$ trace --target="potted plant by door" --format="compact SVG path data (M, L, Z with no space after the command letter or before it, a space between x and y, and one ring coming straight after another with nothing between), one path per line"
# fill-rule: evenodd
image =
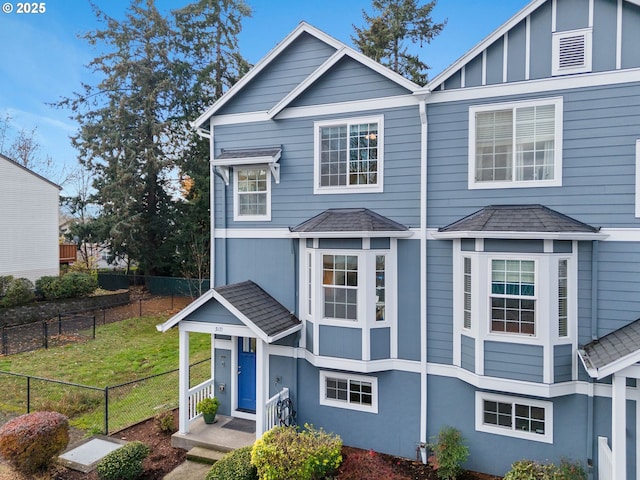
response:
M205 423L209 424L213 424L215 422L215 418L219 405L219 399L215 397L208 397L201 400L196 404L196 409L197 413L202 413Z

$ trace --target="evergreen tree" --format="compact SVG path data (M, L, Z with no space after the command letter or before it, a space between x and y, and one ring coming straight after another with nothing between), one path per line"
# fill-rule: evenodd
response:
M363 10L363 16L366 26L362 28L354 26L355 34L352 38L357 48L364 54L420 85L426 84L428 65L420 59L419 55L410 53L407 45L407 41L421 44L428 43L440 33L446 24L446 20L441 23L434 23L431 16L436 0L421 6L417 5L419 0L372 0L372 6L376 14L370 15Z
M81 129L71 140L79 152L80 161L93 175L94 201L101 206L100 225L112 254L134 259L146 274L170 274L181 261L175 254L184 254L189 237L179 237L185 230L177 222L207 223L199 231L199 244L209 242L208 211L204 221L202 204L192 209L186 208L198 198L198 203L208 201L208 176L195 182L202 191L197 196L194 191L181 204L176 193L176 176L192 176L185 167L195 163L194 171L201 173L200 162L208 169L208 148L203 148L203 139L198 141L187 123L212 102L216 92L207 76L221 57L211 53L227 49L242 66L235 41L228 39L239 32L239 21L247 12L243 3L230 0L202 0L173 13L171 17L162 17L153 0L133 0L124 19L120 21L108 16L94 5L94 11L106 27L83 35L90 44L100 46L102 51L88 66L102 78L96 85L83 85L82 91L60 102L59 106L70 108ZM223 74L233 79L241 71L230 64L222 64ZM238 4L238 14L224 16L225 8L233 9ZM227 42L218 49L212 41L217 38ZM213 36L224 26L229 33ZM222 81L220 91L230 84ZM177 212L192 219L180 218Z

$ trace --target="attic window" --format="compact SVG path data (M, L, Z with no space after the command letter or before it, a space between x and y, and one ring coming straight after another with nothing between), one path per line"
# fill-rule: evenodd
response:
M556 76L560 75L592 72L592 60L591 49L592 29L590 28L553 33L553 56L552 75Z

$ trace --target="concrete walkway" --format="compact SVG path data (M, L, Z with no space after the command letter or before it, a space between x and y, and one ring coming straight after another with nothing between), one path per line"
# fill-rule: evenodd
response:
M163 480L205 480L207 474L211 468L211 465L191 461L187 460L167 475L165 476Z

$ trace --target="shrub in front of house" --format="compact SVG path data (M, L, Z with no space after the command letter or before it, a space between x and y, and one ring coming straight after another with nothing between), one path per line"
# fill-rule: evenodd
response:
M7 288L9 284L14 278L13 276L9 275L7 276L0 276L0 298L4 296L6 293Z
M134 441L124 445L120 448L109 453L98 463L97 468L98 474L102 480L134 480L141 476L144 471L143 464L144 459L149 455L150 449L147 445L139 441Z
M285 478L294 478L298 480L316 480L324 478L330 475L339 467L342 460L341 452L342 442L339 436L315 429L309 425L305 425L304 430L300 431L294 427L275 427L264 434L261 439L256 441L252 450L251 458L252 464L256 466L260 480L273 480Z
M204 480L258 480L258 475L256 467L251 462L251 456L252 446L246 446L228 453L221 459L214 464Z
M43 295L46 300L51 300L69 298L74 298L86 296L94 292L98 286L95 278L91 275L87 273L75 272L70 272L60 277L46 276L41 278L36 281L36 289Z
M429 447L433 452L437 469L436 472L439 479L448 480L455 480L463 471L462 465L467 459L469 455L468 447L464 443L464 439L460 431L450 426L443 426L434 442L429 444Z
M9 281L5 289L5 293L2 299L2 305L6 307L11 307L31 302L35 299L34 286L32 282L25 278L14 278Z
M573 462L563 458L558 466L553 463L541 463L531 460L521 460L513 463L509 472L505 475L504 480L586 480L587 476L585 468L578 462Z
M69 426L67 418L58 412L34 412L13 419L4 424L0 429L0 455L5 458L14 469L24 474L30 475L49 467L55 457L61 453L67 447L69 440Z

